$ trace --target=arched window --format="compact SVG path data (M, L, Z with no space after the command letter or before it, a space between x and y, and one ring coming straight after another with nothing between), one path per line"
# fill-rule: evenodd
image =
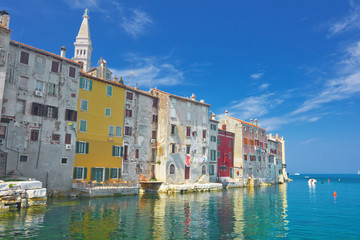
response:
M206 175L206 166L204 164L202 167L202 174L205 175Z
M175 165L174 164L170 164L170 174L175 174Z

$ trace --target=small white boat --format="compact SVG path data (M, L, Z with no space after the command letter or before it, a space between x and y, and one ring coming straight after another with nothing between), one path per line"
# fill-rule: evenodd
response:
M309 179L308 182L309 185L316 185L314 184L318 181L315 179Z
M300 175L300 173L296 173L293 175Z

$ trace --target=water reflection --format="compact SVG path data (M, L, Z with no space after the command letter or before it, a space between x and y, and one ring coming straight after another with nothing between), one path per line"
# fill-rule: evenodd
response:
M0 236L8 236L13 233L17 238L34 237L41 239L58 239L62 238L79 239L186 239L190 238L201 239L218 239L237 238L241 239L262 238L283 238L287 236L288 227L287 212L287 184L257 188L249 188L207 193L179 194L166 195L148 194L137 196L110 198L66 200L58 200L50 201L46 210L25 209L20 211L12 211L8 213L0 213Z

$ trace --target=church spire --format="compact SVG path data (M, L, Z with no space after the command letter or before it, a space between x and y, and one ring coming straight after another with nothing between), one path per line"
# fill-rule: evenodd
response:
M83 16L83 20L74 44L75 48L74 58L72 58L76 61L82 62L83 64L83 69L84 71L88 71L91 64L91 57L92 49L90 36L90 32L88 20L89 18L88 13L88 9L86 9Z

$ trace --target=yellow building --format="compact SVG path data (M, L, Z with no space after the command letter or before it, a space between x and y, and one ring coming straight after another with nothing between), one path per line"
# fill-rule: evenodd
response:
M73 180L86 180L107 181L121 178L122 154L123 133L124 118L125 86L114 81L102 79L83 72L80 75L80 86L79 90L77 120L78 124L77 129L77 136L76 149L73 174Z

